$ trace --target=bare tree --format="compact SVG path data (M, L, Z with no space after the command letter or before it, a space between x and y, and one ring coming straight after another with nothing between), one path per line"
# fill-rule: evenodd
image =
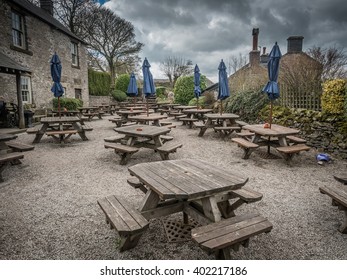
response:
M240 53L239 54L238 56L231 56L230 55L228 64L229 72L230 74L234 73L240 69L247 64L247 56Z
M106 60L108 69L111 75L113 85L115 81L116 71L116 65L121 62L130 57L135 56L141 51L143 44L135 41L134 26L129 22L121 18L110 10L101 6L101 7L93 7L88 16L88 20L84 22L84 27L88 34L85 39L89 46L89 52L90 56L95 58L95 62L101 56ZM100 64L100 68L104 71L107 71Z
M335 46L327 48L323 48L314 46L308 50L308 54L313 58L320 62L323 66L322 76L322 80L341 78L347 78L347 68L346 70L347 62L347 57L346 53L343 49L339 49Z
M160 63L160 70L167 76L169 80L171 85L174 87L175 84L178 78L182 76L188 75L192 73L192 69L193 64L191 60L187 60L181 57L171 56L170 56L163 59L165 60Z

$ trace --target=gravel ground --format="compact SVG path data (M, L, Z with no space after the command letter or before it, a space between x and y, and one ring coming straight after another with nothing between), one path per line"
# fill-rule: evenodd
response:
M118 235L106 224L104 215L97 203L97 199L113 194L122 195L136 206L143 197L143 193L128 186L126 180L129 176L127 168L137 163L160 160L159 155L148 149L143 149L134 155L127 166L119 166L119 156L103 146L103 138L114 135L112 123L106 117L102 120L95 120L90 123L95 129L87 134L89 141L84 142L77 136L71 136L71 143L61 146L45 136L39 144L35 144L35 149L26 153L21 165L12 166L3 172L5 182L0 183L0 258L13 260L50 259L86 260L93 259L213 259L191 241L179 242L168 242L161 219L151 220L149 229L145 233L136 248L122 253L117 251ZM336 230L344 218L344 214L335 207L331 206L331 198L319 193L319 187L327 185L342 185L333 179L333 175L346 174L347 162L335 159L331 164L318 165L315 160L315 151L306 152L294 157L292 166L288 166L282 159L264 159L259 152L254 152L249 160L241 159L242 151L228 139L221 139L213 131L208 130L203 138L197 138L198 131L178 125L171 133L184 146L171 156L171 159L196 158L213 162L216 166L227 167L249 178L247 186L262 193L265 197L259 202L242 206L237 213L250 212L259 212L273 223L273 230L268 234L262 234L252 238L248 248L241 248L239 252L232 252L232 258L243 260L259 259L263 260L340 259L347 259L347 234L341 234ZM30 144L35 136L24 133L18 135L18 141Z

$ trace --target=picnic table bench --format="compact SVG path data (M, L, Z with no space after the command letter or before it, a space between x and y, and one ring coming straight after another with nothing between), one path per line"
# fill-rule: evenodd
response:
M16 152L12 152L14 153L0 154L0 182L3 182L4 180L2 174L3 171L11 164L16 164L20 163L20 159L24 158L24 156L22 153Z
M155 149L159 152L159 153L163 161L164 160L169 160L169 154L172 153L176 152L179 147L180 149L183 145L182 143L178 143L168 142L170 143L165 143L161 146Z
M248 159L253 151L259 147L259 145L248 140L244 138L232 138L231 140L236 143L238 144L238 146L242 148L244 152L242 158L244 159Z
M22 152L29 151L34 149L34 146L22 143L15 141L14 141L5 142L5 144L15 152Z
M111 229L115 229L118 233L121 241L119 247L120 251L128 250L136 246L138 242L144 231L148 228L149 224L147 220L143 216L140 212L135 209L126 201L120 197L113 195L98 200L98 203L104 213L106 217L106 222L111 225Z
M345 219L341 226L340 225L339 231L342 233L347 233L347 187L343 186L339 186L332 185L328 186L320 187L319 189L321 193L326 194L332 198L332 204L333 206L337 206L339 210L344 211Z
M109 144L105 144L104 147L107 148L114 149L114 151L115 153L120 154L121 157L120 164L123 165L127 164L132 154L133 154L139 151L139 149L135 147L115 143L111 143Z
M48 136L51 136L60 143L65 142L63 143L67 143L67 141L73 134L77 134L79 132L76 130L72 130L72 129L70 130L58 130L46 131L46 133L44 133Z
M191 230L192 239L199 244L199 246L209 254L215 253L217 259L231 259L230 253L230 249L237 251L240 245L248 248L249 240L250 238L261 233L267 233L272 230L273 226L267 219L257 214L246 214L230 218L196 228Z
M276 147L276 150L281 153L282 157L287 161L289 161L292 159L293 155L298 154L302 151L306 151L310 150L310 147L304 144L296 144L298 145L286 146Z

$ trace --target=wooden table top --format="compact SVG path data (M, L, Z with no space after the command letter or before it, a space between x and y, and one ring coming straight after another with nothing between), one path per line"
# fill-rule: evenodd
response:
M119 115L133 115L142 114L146 113L146 110L120 110L115 112ZM149 110L152 112L153 112L153 110Z
M200 109L195 108L191 109L187 109L183 110L183 113L190 114L204 114L209 113L213 111L213 109Z
M129 116L129 118L127 119L136 121L138 120L141 121L153 121L157 120L166 119L167 117L167 116L155 114L149 114L151 115L146 116L148 115L143 115Z
M165 126L161 127L157 126L143 125L130 125L132 126L127 126L114 128L115 131L122 134L138 137L153 137L171 132L170 128L166 128Z
M243 128L260 135L265 136L280 137L285 136L294 135L299 133L299 130L282 126L280 125L273 124L271 125L271 129L269 128L264 128L264 124L257 124L253 125L245 125Z
M79 122L81 121L80 118L73 116L62 116L60 117L51 117L41 118L40 122L43 123L51 123L72 122Z
M192 106L184 105L180 105L178 106L174 106L174 109L184 110L187 109L193 109L198 107L196 106Z
M238 174L230 169L218 167L215 164L199 160L191 159L184 159L180 160L175 160L161 161L137 164L128 168L129 172L136 177L148 187L159 195L160 198L165 199L175 198L185 200L193 200L199 198L210 196L227 191L239 188L246 184L248 179Z
M235 114L229 113L221 113L223 114L217 113L209 113L205 114L206 117L212 119L235 119L239 118L239 116Z

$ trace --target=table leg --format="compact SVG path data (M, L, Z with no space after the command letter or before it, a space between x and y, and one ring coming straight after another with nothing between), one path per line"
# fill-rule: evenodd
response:
M142 202L140 206L139 207L139 211L145 211L147 210L156 208L160 200L159 195L152 190L148 190L146 193L145 197Z
M49 125L48 123L44 123L40 130L36 133L35 140L34 138L33 143L39 143L47 129Z
M211 196L212 197L201 198L204 215L213 222L217 222L221 220L221 214L218 207L215 197Z
M78 123L73 123L74 130L75 129L77 130L79 135L83 141L87 141L88 139L85 134L85 130L82 127L83 124L82 121L80 126Z

